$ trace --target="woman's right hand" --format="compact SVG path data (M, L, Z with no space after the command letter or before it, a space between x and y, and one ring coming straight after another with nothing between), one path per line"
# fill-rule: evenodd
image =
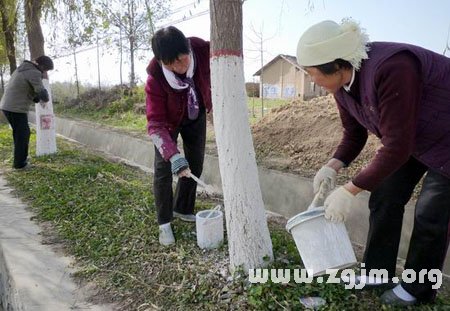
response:
M320 184L327 179L330 179L326 182L329 182L330 188L327 190L334 190L336 183L336 178L337 174L345 165L343 161L333 158L328 161L328 163L321 168L316 174L313 181L313 190L315 195L320 189Z
M187 168L183 170L178 173L177 175L179 178L184 177L190 178L191 176L191 172L190 168Z
M331 167L327 165L325 165L315 174L313 182L313 191L315 195L319 190L321 184L328 179L329 185L331 190L335 188L336 182L337 171Z
M189 163L188 162L181 154L177 153L170 158L172 175L173 174L179 177L189 177L190 175Z

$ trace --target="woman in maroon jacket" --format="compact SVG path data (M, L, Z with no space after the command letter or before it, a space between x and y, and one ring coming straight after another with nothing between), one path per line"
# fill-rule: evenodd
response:
M417 46L390 42L368 42L368 37L354 21L345 20L340 24L330 21L324 21L310 27L300 38L297 49L297 61L310 75L313 81L334 94L344 129L342 139L331 160L318 171L314 179L314 187L316 192L322 182L335 182L337 172L356 158L366 143L369 131L381 139L382 146L377 151L370 163L351 180L331 193L325 201L325 217L334 221L343 221L355 208L356 194L364 190L371 191L369 203L370 214L368 239L364 256L365 270L382 269L387 272L389 278L394 278L405 204L410 199L416 185L422 180L422 187L415 209L414 227L404 268L415 272L416 280L407 279L383 294L380 300L387 304L410 305L420 302L432 301L440 284L429 273L440 273L447 252L450 236L450 59L444 56ZM382 285L383 280L372 280L360 275L359 281L373 286ZM419 278L421 271L429 274L423 281Z
M198 177L202 174L205 148L206 126L206 115L211 109L210 73L209 56L209 42L194 37L186 38L182 32L175 27L171 26L157 31L152 39L152 49L154 53L154 57L147 68L148 77L145 89L148 126L148 132L155 146L154 177L153 187L159 226L159 242L164 245L169 245L175 242L171 226L172 217L177 217L185 221L195 222L194 210L196 195L196 183L193 179L189 178L191 173ZM172 190L172 173L179 177L174 197ZM182 136L184 157L177 148L177 140L178 135Z

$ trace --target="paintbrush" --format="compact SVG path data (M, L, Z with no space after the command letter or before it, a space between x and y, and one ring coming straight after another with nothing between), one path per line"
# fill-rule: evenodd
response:
M204 188L206 191L211 193L214 192L214 187L210 185L207 184L191 173L190 172L190 176L195 182L196 180L197 184Z

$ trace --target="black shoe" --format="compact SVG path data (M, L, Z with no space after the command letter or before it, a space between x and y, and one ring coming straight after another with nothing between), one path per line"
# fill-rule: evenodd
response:
M173 217L181 219L182 221L189 222L196 222L196 215L192 214L182 214L175 211L173 211Z
M27 162L24 166L18 167L14 167L14 169L19 170L27 170L32 168L32 165L28 163Z

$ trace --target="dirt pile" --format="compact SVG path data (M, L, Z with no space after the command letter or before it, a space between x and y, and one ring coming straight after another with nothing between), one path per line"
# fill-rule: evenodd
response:
M298 100L294 100L289 104L273 109L257 123L252 127L253 137L258 161L267 167L296 173L306 177L312 177L317 170L330 159L340 141L342 134L342 128L336 104L332 96L324 96L305 102ZM371 134L364 150L348 169L344 170L341 179L343 181L357 173L373 156L379 146L378 139Z

